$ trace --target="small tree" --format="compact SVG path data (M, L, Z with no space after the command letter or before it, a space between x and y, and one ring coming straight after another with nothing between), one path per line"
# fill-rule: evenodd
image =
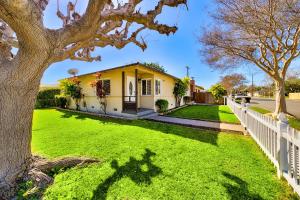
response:
M74 78L66 79L65 79L60 82L60 86L64 94L71 97L74 101L76 105L76 110L79 110L80 108L80 102L82 98L82 88L80 86L80 82L77 77L72 77Z
M230 75L228 75L221 77L221 79L220 84L226 89L229 94L232 94L235 89L236 91L239 87L243 86L246 81L246 79L244 75L236 73Z
M106 115L107 113L107 101L106 97L107 93L106 88L105 88L101 79L101 74L99 73L97 73L95 74L96 80L91 82L91 87L95 88L96 92L96 95L100 105L100 110L102 110Z
M216 25L202 35L200 40L203 45L203 54L206 60L212 67L223 70L248 64L252 64L252 67L258 67L272 78L275 84L276 98L276 107L274 115L278 115L281 112L287 113L284 83L288 69L293 61L300 56L300 45L299 41L300 37L300 0L288 0L284 1L274 0L253 0L249 1L243 0L217 0L217 9L213 17Z
M210 91L217 102L220 103L220 101L223 97L224 96L227 94L226 90L222 85L218 83L218 84L213 85L209 90Z
M183 96L185 96L186 93L188 89L189 85L189 80L191 80L187 77L185 77L185 78L181 80L179 78L175 84L173 92L174 95L176 100L176 107L179 107Z
M168 72L167 71L164 66L160 65L159 63L155 63L151 62L152 63L145 63L147 62L143 63L143 65L145 65L147 67L160 71L166 73L164 72Z

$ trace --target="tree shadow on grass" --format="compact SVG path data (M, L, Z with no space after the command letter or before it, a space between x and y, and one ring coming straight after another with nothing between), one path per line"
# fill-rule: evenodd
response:
M189 127L185 127L180 125L168 124L160 122L154 122L143 120L140 120L130 123L134 126L136 126L147 129L161 132L165 134L175 135L178 136L189 139L206 143L213 145L218 146L217 142L219 133L218 131L210 130L205 130L197 128Z
M127 177L131 179L134 183L139 184L143 184L150 185L152 182L152 178L157 176L162 173L162 169L152 163L151 157L155 156L157 154L146 148L146 151L141 160L137 160L136 158L132 157L130 157L129 161L124 164L125 165L119 166L118 160L113 160L111 163L111 167L115 169L116 171L99 185L94 192L93 195L92 199L95 200L106 199L109 188L115 183L122 179Z
M84 120L90 116L87 115L78 113L69 111L59 110L58 111L64 114L60 116L62 117L60 118L68 118L75 117L77 119Z
M238 186L227 183L223 183L223 185L227 190L228 195L230 196L232 200L237 200L241 199L250 200L262 200L263 198L258 194L254 194L249 191L248 187L248 183L236 176L228 173L227 172L223 172L223 175L227 178L235 182Z
M234 115L234 113L230 111L220 110L218 110L218 115L220 119L219 113L220 115L221 113L224 114L229 114Z

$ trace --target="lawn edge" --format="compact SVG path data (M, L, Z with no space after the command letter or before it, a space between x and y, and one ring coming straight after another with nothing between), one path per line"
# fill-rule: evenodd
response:
M174 122L163 122L158 120L152 119L142 119L145 120L149 121L158 122L164 124L176 125L180 126L185 127L193 128L201 130L210 130L214 131L221 132L229 134L244 135L244 133L240 131L229 130L225 129L215 128L203 126L197 126L189 124L190 125L184 124L182 124Z
M230 124L237 125L241 125L240 121L239 123L229 122L227 122L215 120L204 119L194 118L181 117L177 117L169 115L164 115L162 116L169 117L180 119L185 119L196 120L201 121L214 122L219 123Z

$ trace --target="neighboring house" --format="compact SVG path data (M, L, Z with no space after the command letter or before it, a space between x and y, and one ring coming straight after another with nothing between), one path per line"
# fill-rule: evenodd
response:
M196 84L195 80L191 80L190 83L190 96L191 96L193 101L195 101L196 96L198 93L205 92L203 87L201 86L196 85Z
M96 80L95 76L96 72L101 74L101 80L103 81L103 85L106 89L107 93L107 114L114 115L129 115L127 114L135 115L146 112L150 113L156 111L155 101L159 99L166 99L169 103L169 109L175 108L175 98L173 94L174 85L179 78L152 68L150 68L140 63L135 63L128 65L117 67L83 75L77 76L80 82L84 96L84 100L81 101L80 109L84 111L93 112L101 112L99 102L96 96L96 89L91 86L91 82ZM72 100L69 108L74 109L76 108L75 104ZM87 107L83 107L84 101L85 101ZM191 91L187 91L188 97Z
M204 88L201 86L196 85L195 88L195 92L200 93L200 92L204 92Z

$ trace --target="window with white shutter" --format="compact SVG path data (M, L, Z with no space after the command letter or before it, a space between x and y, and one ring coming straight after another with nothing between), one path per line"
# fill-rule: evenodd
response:
M145 80L142 80L142 95L151 95L151 80L149 79Z
M156 95L160 95L161 93L161 81L159 80L155 80L155 93Z

